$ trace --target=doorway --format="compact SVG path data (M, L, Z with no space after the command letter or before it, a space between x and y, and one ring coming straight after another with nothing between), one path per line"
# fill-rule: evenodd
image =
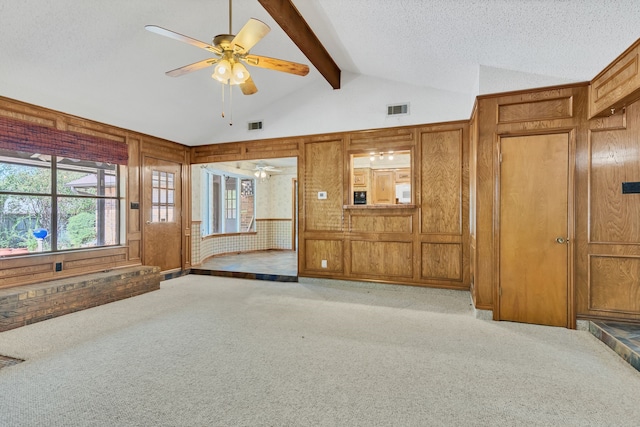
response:
M544 325L570 327L570 291L571 285L570 264L572 243L569 239L572 221L571 206L572 194L570 187L572 170L569 166L570 133L506 137L500 139L499 205L498 236L499 252L498 319Z
M182 196L181 164L144 156L143 161L143 252L144 265L159 266L163 272L182 268L182 214L181 210Z
M297 228L298 219L297 208L297 158L287 158L261 159L202 164L198 168L202 176L217 175L225 177L234 176L254 181L255 227L250 230L243 229L236 232L216 232L210 227L203 227L202 244L199 251L201 264L198 270L206 271L213 275L217 271L244 277L257 274L263 277L271 277L275 280L297 278L297 247L298 243ZM200 200L202 224L207 224L211 215L210 200L219 197L209 191L207 186L195 184L194 188L201 187L192 197ZM192 180L197 178L196 174L192 174ZM201 178L203 183L209 178Z

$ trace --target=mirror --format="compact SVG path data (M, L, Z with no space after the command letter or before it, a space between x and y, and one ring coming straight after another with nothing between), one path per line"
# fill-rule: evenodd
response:
M400 151L381 151L366 153L351 154L351 181L350 203L354 205L387 205L412 204L412 189L411 153L408 149Z

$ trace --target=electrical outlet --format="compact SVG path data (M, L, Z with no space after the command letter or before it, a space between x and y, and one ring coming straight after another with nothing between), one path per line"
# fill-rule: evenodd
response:
M62 271L62 262L56 262L55 265L55 271L57 272Z
M327 260L321 260L321 268L327 268Z
M325 191L322 191L318 192L318 199L321 200L326 200L327 198L327 192Z

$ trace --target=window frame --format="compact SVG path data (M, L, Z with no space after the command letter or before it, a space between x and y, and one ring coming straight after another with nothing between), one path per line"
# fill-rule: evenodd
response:
M67 159L87 163L101 163L52 155L43 157L35 153L13 150L1 150L0 155L0 165L19 165L37 168L47 169L49 178L49 188L45 191L38 192L5 190L0 187L0 195L11 197L38 197L49 200L50 221L47 239L47 249L25 253L9 254L3 256L13 256L17 255L36 256L73 251L122 246L122 237L121 233L123 218L122 212L121 181L122 174L121 165L113 164L113 174L107 172L98 166L76 165L69 163L59 163ZM59 210L61 203L64 199L77 200L87 200L95 202L96 226L96 245L76 247L60 248L59 233L61 224ZM64 171L77 172L85 172L96 176L96 194L85 193L81 194L66 193L59 188L59 181ZM113 203L113 223L109 224L105 222L106 211L105 207L109 202ZM106 189L110 187L106 181L106 176L112 176L116 194L110 195L106 194ZM109 226L113 226L113 237L114 243L104 244ZM40 156L38 160L31 160L35 156ZM103 191L97 191L101 185ZM13 158L10 154L17 154ZM38 248L43 249L39 243Z
M255 218L257 207L257 199L256 195L257 187L257 181L255 177L247 175L230 173L225 171L214 169L204 168L202 175L203 187L202 196L202 228L201 233L203 237L208 236L215 236L235 234L256 234L255 220L251 223L251 229L247 231L242 230L242 182L248 180L252 181L253 197L252 213ZM213 212L214 208L213 176L219 177L220 190L217 199L217 217L220 229L218 232L212 231L215 229ZM227 178L234 178L235 184L233 191L227 188ZM231 231L227 230L227 221L235 221L235 230ZM227 200L235 200L235 205L232 209L227 206ZM235 197L229 198L229 190L234 192ZM230 213L234 218L227 218Z
M391 146L381 148L377 147L366 150L352 150L347 152L349 179L349 192L346 198L348 208L362 209L386 207L415 207L416 191L415 153L412 146ZM392 202L374 203L375 198L374 171L390 173L393 177L391 180L393 195L397 196L399 190L404 194L408 193L409 197L392 197ZM361 169L367 169L367 177L359 181L357 171ZM363 168L355 164L361 159L370 166ZM408 156L408 165L404 163L399 164L399 157ZM396 180L399 172L409 177L402 177L401 181ZM396 160L388 161L390 153L394 156ZM363 199L356 202L356 194ZM389 162L385 165L383 162Z

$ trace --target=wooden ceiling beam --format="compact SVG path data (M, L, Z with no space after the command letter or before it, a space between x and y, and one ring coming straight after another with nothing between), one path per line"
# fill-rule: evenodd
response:
M265 9L324 77L334 89L340 89L340 79L341 71L322 44L301 15L297 9L290 0L257 0Z

